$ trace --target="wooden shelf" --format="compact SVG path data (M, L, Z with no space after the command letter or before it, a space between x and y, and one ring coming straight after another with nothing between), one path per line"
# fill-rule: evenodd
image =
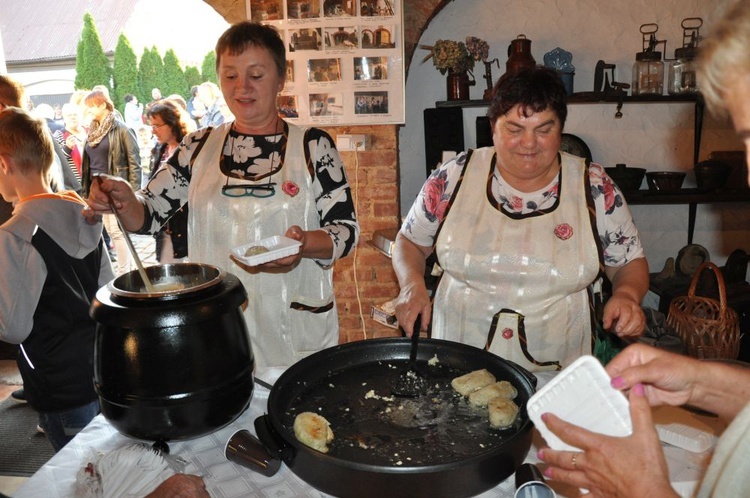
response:
M648 190L631 191L627 191L623 193L629 205L664 205L697 204L729 202L750 202L750 189L724 190L708 191L692 188L690 189L683 189L676 191L656 192Z
M568 97L568 104L582 104L621 103L684 103L703 104L703 98L701 94L669 95L641 95L635 96L597 93L593 92L575 93ZM456 107L466 108L471 107L485 107L489 105L489 101L483 100L459 100L455 101L437 101L435 106L439 108Z
M721 203L733 203L750 202L750 189L726 189L711 191L706 191L693 188L694 189L683 189L671 192L656 192L645 190L623 192L628 205L688 205L688 236L687 243L692 245L698 204Z
M693 164L697 164L700 156L700 147L702 135L704 108L704 100L702 94L666 95L639 95L635 96L615 93L591 92L578 92L568 97L568 105L589 104L602 104L611 103L616 104L619 113L623 105L631 103L638 104L656 104L689 103L694 105L694 130L693 153ZM445 112L451 112L447 109L457 109L483 107L489 106L489 101L481 100L462 100L460 101L437 101L435 107L437 109L445 109ZM428 173L435 162L435 157L428 152L427 157L433 161L427 161ZM425 130L426 134L430 133L426 125Z

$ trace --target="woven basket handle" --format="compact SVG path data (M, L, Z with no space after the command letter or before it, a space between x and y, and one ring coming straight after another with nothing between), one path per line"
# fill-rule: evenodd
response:
M703 262L696 271L694 275L687 295L692 299L695 295L696 287L703 270L708 269L712 270L716 278L719 292L719 296L720 310L723 315L726 312L727 306L725 282L722 273L718 267L710 261Z

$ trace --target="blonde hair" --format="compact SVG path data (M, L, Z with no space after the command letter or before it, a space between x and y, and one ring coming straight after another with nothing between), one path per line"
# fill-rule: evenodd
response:
M47 124L40 119L34 117L26 111L16 107L8 107L0 111L0 154L12 157L18 166L21 174L26 175L40 173L47 178L53 161L54 150L51 135L47 128Z
M90 92L89 90L75 90L69 99L69 103L79 106L83 106L85 98Z
M80 118L82 115L82 111L79 105L68 102L68 103L63 104L61 112L64 118L66 115L75 114Z
M726 109L723 99L723 91L731 80L737 78L750 78L750 2L746 0L738 0L724 12L723 16L715 23L711 27L710 35L699 45L698 83L705 100L712 112L719 115L726 114Z
M220 88L215 83L211 82L204 82L199 85L199 87L205 90L206 94L210 95L212 102L222 96Z

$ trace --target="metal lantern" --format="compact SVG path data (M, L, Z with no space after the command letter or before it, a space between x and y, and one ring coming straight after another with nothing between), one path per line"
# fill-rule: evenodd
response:
M636 61L633 66L632 73L632 95L661 95L663 92L664 70L664 64L662 60L662 53L655 50L658 43L663 43L666 41L658 41L655 36L658 29L658 24L651 23L641 25L640 29L643 39L643 51L636 54Z
M703 23L702 18L693 17L684 19L681 24L683 31L683 45L675 50L675 60L671 61L669 65L668 78L668 93L674 95L696 93L699 91L696 78L696 61L698 50L698 44L700 40L699 29Z

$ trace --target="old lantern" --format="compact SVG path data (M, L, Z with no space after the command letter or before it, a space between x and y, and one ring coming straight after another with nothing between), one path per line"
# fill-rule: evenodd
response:
M683 46L675 50L675 60L671 61L669 65L668 76L668 93L674 95L694 93L699 91L696 79L696 60L698 49L698 44L700 39L699 29L704 21L700 18L693 17L684 19L681 25L683 29Z
M664 70L664 64L662 60L662 53L655 50L657 44L661 42L656 39L656 33L658 30L658 24L641 24L640 31L643 37L643 51L636 54L636 61L633 66L632 73L632 95L661 95L663 92Z

